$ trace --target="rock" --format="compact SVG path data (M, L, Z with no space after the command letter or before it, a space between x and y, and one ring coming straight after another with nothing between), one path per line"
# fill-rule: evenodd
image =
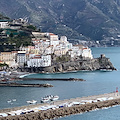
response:
M107 70L116 70L110 61L109 58L106 58L105 55L101 55L99 58L87 59L89 58L83 59L79 59L75 61L71 61L59 63L55 64L51 66L42 68L43 69L37 68L39 69L39 73L41 69L41 73L43 71L44 73L49 72L49 73L60 72L74 71L87 70L91 71L96 70L106 69ZM29 68L29 71L32 71L32 68ZM34 71L37 72L38 70Z

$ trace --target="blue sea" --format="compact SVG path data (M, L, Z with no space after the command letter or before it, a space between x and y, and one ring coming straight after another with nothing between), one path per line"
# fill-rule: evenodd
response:
M29 105L25 102L28 100L37 100L39 104L41 97L52 94L53 95L59 95L60 99L67 99L71 98L87 96L108 93L112 92L116 90L116 86L120 92L120 48L118 47L109 47L107 48L91 48L92 50L93 55L95 58L100 56L100 54L105 54L110 60L117 69L117 71L108 72L96 71L83 71L75 72L77 71L66 73L46 74L34 74L26 77L38 78L36 77L47 78L81 78L87 80L83 82L77 81L40 81L36 80L20 81L18 82L27 83L49 83L53 85L55 87L49 88L35 88L9 87L0 87L0 109L26 105ZM58 119L61 120L120 120L120 106L116 106L108 109L93 111L81 114L73 115L61 118ZM7 103L8 100L12 100L13 99L17 99L11 103Z

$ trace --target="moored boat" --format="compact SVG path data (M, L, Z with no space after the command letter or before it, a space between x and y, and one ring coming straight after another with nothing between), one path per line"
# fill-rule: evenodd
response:
M60 99L58 98L60 97L56 95L50 98L52 99L49 100L54 101Z
M34 104L38 102L35 100L31 100L33 101L25 101L30 104Z
M51 101L54 101L59 99L59 96L55 95L56 96L50 95L46 95L48 96L43 97L41 101L43 103Z

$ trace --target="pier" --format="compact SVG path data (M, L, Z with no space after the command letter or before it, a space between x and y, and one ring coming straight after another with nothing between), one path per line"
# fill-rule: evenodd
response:
M1 116L0 119L1 120L10 120L17 119L17 120L21 119L28 120L28 119L37 120L39 119L40 120L50 119L62 117L69 115L81 113L88 112L96 109L100 109L108 107L113 107L111 106L119 105L120 103L120 97L119 92L115 92L113 93L98 95L91 96L78 98L74 98L63 100L55 101L50 103L46 103L33 105L19 107L8 109L6 109L0 110L0 115L3 115L5 116L3 117Z
M0 83L0 87L53 87L53 85L46 83L48 84L30 84L16 83Z
M84 79L76 78L29 78L23 77L25 78L14 78L14 80L35 80L48 81L86 81Z

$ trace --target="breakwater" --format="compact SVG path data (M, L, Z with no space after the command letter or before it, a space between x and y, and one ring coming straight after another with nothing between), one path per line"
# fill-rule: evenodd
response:
M86 97L78 98L67 99L65 100L57 101L53 103L40 104L29 106L20 107L16 108L0 110L0 114L4 112L4 114L10 113L9 114L9 116L4 117L0 117L0 120L19 120L23 119L26 120L40 120L51 119L55 118L62 117L69 115L76 114L80 113L87 112L97 109L105 108L106 107L110 107L115 105L119 105L120 103L120 97L117 91L116 93L112 93L100 95ZM13 110L14 112L18 110L20 111L21 108L21 112L22 111L20 115L13 115ZM12 115L11 117L10 112L10 110ZM18 113L17 111L16 114Z
M86 81L84 79L76 78L14 78L14 80L41 80L44 81L42 80L51 81Z
M0 83L0 87L53 87L53 85L49 84L30 84L16 83Z

